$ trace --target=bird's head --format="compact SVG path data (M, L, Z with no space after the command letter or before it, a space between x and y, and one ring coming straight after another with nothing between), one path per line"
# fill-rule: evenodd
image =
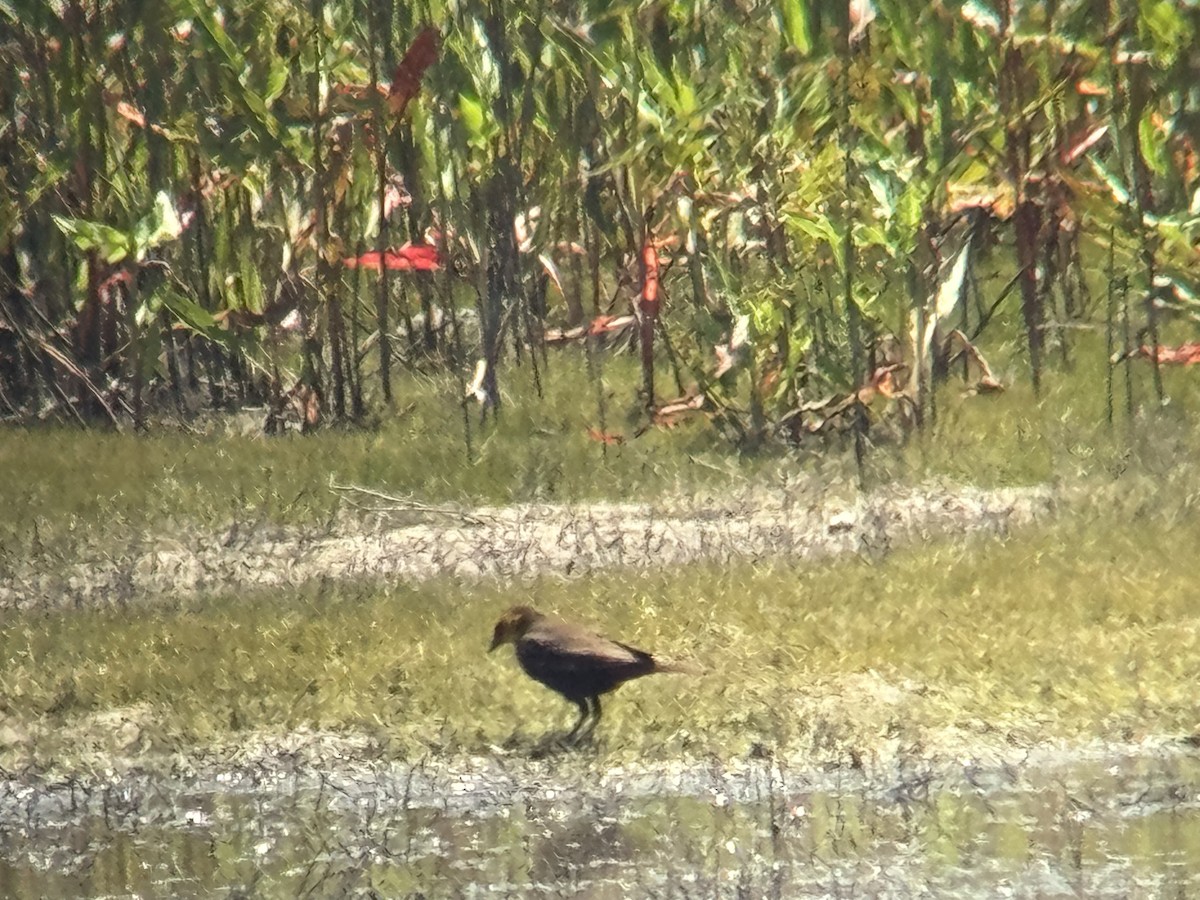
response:
M512 608L505 612L497 622L494 629L492 642L488 652L490 652L506 643L514 643L522 637L536 621L543 617L529 606L520 605Z

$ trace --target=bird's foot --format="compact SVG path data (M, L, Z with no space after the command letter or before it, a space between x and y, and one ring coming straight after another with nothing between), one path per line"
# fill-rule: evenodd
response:
M550 758L565 754L596 749L599 745L590 731L571 734L549 735L529 748L528 754L530 759L538 760Z
M571 751L576 746L572 743L566 742L561 736L549 735L530 748L528 757L533 760L541 760L555 757Z

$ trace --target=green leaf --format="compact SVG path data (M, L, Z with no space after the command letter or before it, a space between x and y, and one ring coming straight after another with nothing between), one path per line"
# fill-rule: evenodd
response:
M839 243L839 238L835 229L828 219L823 218L815 219L797 215L788 217L788 224L804 235L814 239L832 244Z
M54 222L65 235L71 238L80 249L98 251L104 260L110 264L119 262L134 254L136 245L131 237L118 229L105 224L81 219L51 215Z
M1139 10L1141 22L1152 37L1158 55L1162 57L1160 62L1164 67L1172 65L1181 50L1191 45L1193 41L1193 35L1187 21L1177 3L1172 0L1143 0L1139 5Z
M698 106L695 88L690 80L685 77L683 73L676 70L673 78L675 90L676 109L680 116L685 118L690 117L697 111Z
M1157 175L1162 175L1167 173L1170 167L1165 133L1153 122L1154 114L1153 110L1147 110L1140 120L1138 129L1139 145L1143 157L1148 167Z
M921 180L909 180L896 202L896 220L906 233L915 233L923 221L923 204L928 189L926 184Z
M187 5L200 25L223 57L223 66L239 88L238 95L244 107L251 112L271 138L278 139L280 131L279 122L269 110L266 101L246 84L250 71L250 67L244 55L230 37L214 13L203 0L187 0Z
M1101 178L1108 187L1116 201L1123 205L1128 205L1132 199L1129 190L1119 175L1113 172L1093 155L1089 154L1087 158L1088 163Z
M657 131L662 131L664 127L664 119L654 105L648 94L642 94L639 100L638 107L639 120L644 122Z
M895 212L895 199L890 178L877 169L868 169L862 174L874 198L887 217L893 216Z
M162 350L162 329L150 327L146 329L139 337L136 353L143 379L149 380L157 371Z
M891 242L886 232L879 224L865 223L857 227L855 231L860 247L875 246L890 249Z
M174 240L183 232L183 226L170 196L164 191L160 191L156 196L154 209L137 223L132 236L136 258L141 261L149 249L166 242Z
M20 193L19 200L24 209L32 208L46 191L55 187L72 172L72 166L63 158L48 156L39 157L39 170L30 185Z
M461 92L458 97L458 106L461 120L471 137L477 138L482 136L484 121L484 115L482 105L478 98Z
M272 113L271 113L265 100L254 91L242 84L242 99L247 107L258 119L263 126L272 137L278 137L279 131L279 125Z
M271 103L281 95L286 87L290 70L288 60L276 57L269 70L264 97L265 103Z
M785 35L794 49L803 56L808 56L812 50L811 27L808 5L804 0L780 0L780 11L783 22Z
M193 331L217 340L226 333L219 326L213 315L190 298L178 292L168 285L164 284L155 290L148 302L165 307L177 321Z

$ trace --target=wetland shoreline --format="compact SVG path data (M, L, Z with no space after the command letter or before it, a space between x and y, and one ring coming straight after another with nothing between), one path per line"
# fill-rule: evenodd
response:
M323 579L388 579L421 581L440 576L520 578L551 574L573 577L613 568L641 569L694 563L778 559L802 561L855 553L874 558L914 541L971 533L998 534L1051 517L1059 501L1054 490L1044 486L985 489L966 487L885 488L849 501L783 497L762 498L723 505L524 505L470 508L417 506L342 522L325 530L235 525L218 534L132 535L124 544L101 549L82 547L69 559L24 559L0 586L0 611L69 609L127 605L239 588L281 588Z
M304 622L319 623L296 669L322 679L320 691L345 691L353 666L381 673L358 687L379 718L323 730L283 707L266 707L249 728L232 721L207 743L165 727L160 717L183 698L131 678L133 705L116 689L101 703L93 681L45 695L71 712L0 720L0 890L16 896L255 893L272 884L286 895L340 895L360 888L398 897L438 887L474 897L480 884L545 897L580 891L616 896L636 884L651 894L691 884L710 896L944 893L988 897L998 882L1044 896L1127 896L1134 887L1200 884L1200 864L1181 844L1200 811L1200 753L1171 695L1150 709L1105 697L1107 716L1054 700L1097 679L1033 650L1043 694L997 696L993 674L1020 652L1011 631L1031 615L1074 609L1067 597L1046 609L1003 580L1027 569L1045 531L1050 563L1074 562L1092 534L1109 546L1109 532L1062 530L1075 493L1041 487L995 491L928 487L886 490L848 502L732 503L724 507L610 506L409 509L316 532L260 528L130 545L7 585L0 606L40 624L115 620L113 634L138 637L121 673L143 671L142 650L164 634L125 627L126 620L159 623L169 642L189 633L175 619L215 608L219 615L194 621L222 636L234 622L252 633L233 645L257 653L260 635L281 626L291 642L305 637ZM749 570L728 584L714 584L712 609L755 592L757 562L782 562L774 597L711 624L714 648L786 612L797 656L767 655L764 685L716 682L681 695L679 714L666 691L631 698L597 742L560 754L539 740L556 707L495 688L496 670L479 668L460 680L463 698L408 693L421 677L456 677L482 615L528 579L550 575L551 591L594 590L583 603L611 614L635 579L683 580L682 600L655 600L655 627L682 616L713 578L688 563ZM1130 631L1121 613L1077 599L1083 611L1062 630L1101 647ZM690 699L704 694L721 706L721 735L762 735L734 749L711 743ZM889 665L875 632L903 635L899 659L927 657L926 637L942 642L940 666ZM426 630L403 665L366 656L391 653L380 632L396 637L416 615ZM826 596L828 569L786 563L840 557L870 561L833 577L857 585ZM244 658L233 654L216 670L247 699L266 689L252 677L239 682ZM992 566L946 584L933 584L935 573L960 571L979 547ZM312 604L314 590L360 581L347 598ZM281 697L305 697L305 675L269 688ZM928 541L936 563L890 552ZM211 681L182 685L221 711ZM272 599L256 608L235 592L263 587ZM394 596L382 579L429 583ZM846 658L844 645L857 640L882 651ZM1112 679L1121 656L1109 649L1099 672ZM1009 594L1022 600L1008 618L996 605ZM957 654L978 635L986 657ZM1190 627L1172 607L1159 614L1175 628ZM1177 683L1167 670L1149 675L1151 687ZM155 647L155 660L201 659ZM344 631L327 624L336 615L360 623ZM481 584L466 610L453 601ZM421 725L415 740L395 715ZM650 597L662 586L653 580L635 590ZM771 714L764 720L739 718L741 709ZM80 659L109 658L99 644ZM482 726L475 711L498 704Z

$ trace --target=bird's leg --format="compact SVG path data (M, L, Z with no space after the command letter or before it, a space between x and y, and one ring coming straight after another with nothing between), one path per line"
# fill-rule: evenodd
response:
M590 697L591 705L591 712L592 716L590 724L586 730L588 736L592 735L599 723L602 717L602 711L599 695Z
M577 735L587 719L591 710L585 698L571 700L578 706L580 712L580 716L573 727L568 734L564 736L564 741L569 742Z

